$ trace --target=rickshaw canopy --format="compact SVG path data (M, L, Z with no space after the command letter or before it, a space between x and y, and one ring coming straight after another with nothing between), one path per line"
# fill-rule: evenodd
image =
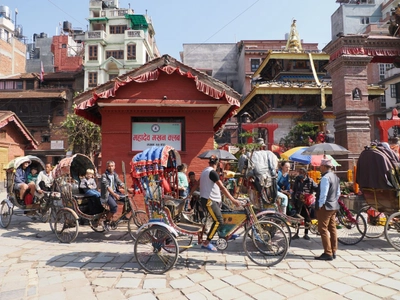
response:
M60 161L52 171L53 178L57 178L61 177L65 175L70 175L72 178L77 179L81 176L85 175L87 169L93 169L97 174L97 171L93 163L90 158L85 155L77 153L70 157L65 158Z
M30 162L31 165L33 161L34 162L36 163L43 169L45 169L45 165L44 163L39 157L31 155L27 155L27 156L18 157L12 160L7 164L5 168L6 170L11 169L16 169L25 162Z

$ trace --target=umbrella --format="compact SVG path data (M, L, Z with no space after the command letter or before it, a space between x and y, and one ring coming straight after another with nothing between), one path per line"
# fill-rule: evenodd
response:
M309 157L311 157L311 165L314 166L320 166L321 164L321 160L323 159L331 159L331 161L334 167L341 166L331 155L326 155L325 154L326 158L324 158L324 155L313 155Z
M280 154L281 158L286 159L284 160L289 160L289 157L294 153L299 150L303 150L303 151L307 149L309 147L303 146L299 146L301 147L295 147L288 150L283 153Z
M208 150L202 153L197 157L203 159L207 159L209 158L213 155L217 156L220 160L237 160L237 158L229 152L225 150L219 149L215 149L211 150Z
M303 152L302 151L302 155L327 155L325 154L334 155L343 155L349 153L350 151L343 147L339 145L332 143L320 143L322 144L317 144L310 147Z
M324 157L324 155L303 155L304 149L300 149L295 152L289 157L289 160L303 164L310 164L314 166L319 166L321 165L321 161ZM339 166L341 165L331 156L326 154L326 158L331 159L334 167Z

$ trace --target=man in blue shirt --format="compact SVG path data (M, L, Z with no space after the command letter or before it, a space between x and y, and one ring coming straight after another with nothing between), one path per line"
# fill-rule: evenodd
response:
M338 201L340 194L340 180L331 170L333 166L331 159L322 159L320 169L322 176L319 186L319 194L317 194L317 201L316 205L318 225L318 230L321 236L322 243L324 248L324 253L314 259L318 260L323 260L330 261L336 258L336 254L338 243L337 243L336 220L335 216L340 207Z

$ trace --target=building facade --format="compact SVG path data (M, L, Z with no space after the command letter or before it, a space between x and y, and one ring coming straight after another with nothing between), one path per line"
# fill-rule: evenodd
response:
M138 67L160 55L154 39L155 33L150 17L146 15L134 14L133 9L125 9L119 8L118 0L109 1L93 0L89 0L89 29L82 38L85 44L84 74L84 84L85 90L95 87Z
M26 54L26 47L24 43L19 40L19 35L14 23L11 19L10 14L10 9L6 6L0 6L0 76L5 76L12 75L25 72L25 68L26 64L25 60Z

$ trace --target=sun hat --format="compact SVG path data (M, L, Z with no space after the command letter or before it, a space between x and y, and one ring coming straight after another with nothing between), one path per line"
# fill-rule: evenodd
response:
M330 159L322 159L321 162L321 166L326 166L331 168L333 167L332 160Z

